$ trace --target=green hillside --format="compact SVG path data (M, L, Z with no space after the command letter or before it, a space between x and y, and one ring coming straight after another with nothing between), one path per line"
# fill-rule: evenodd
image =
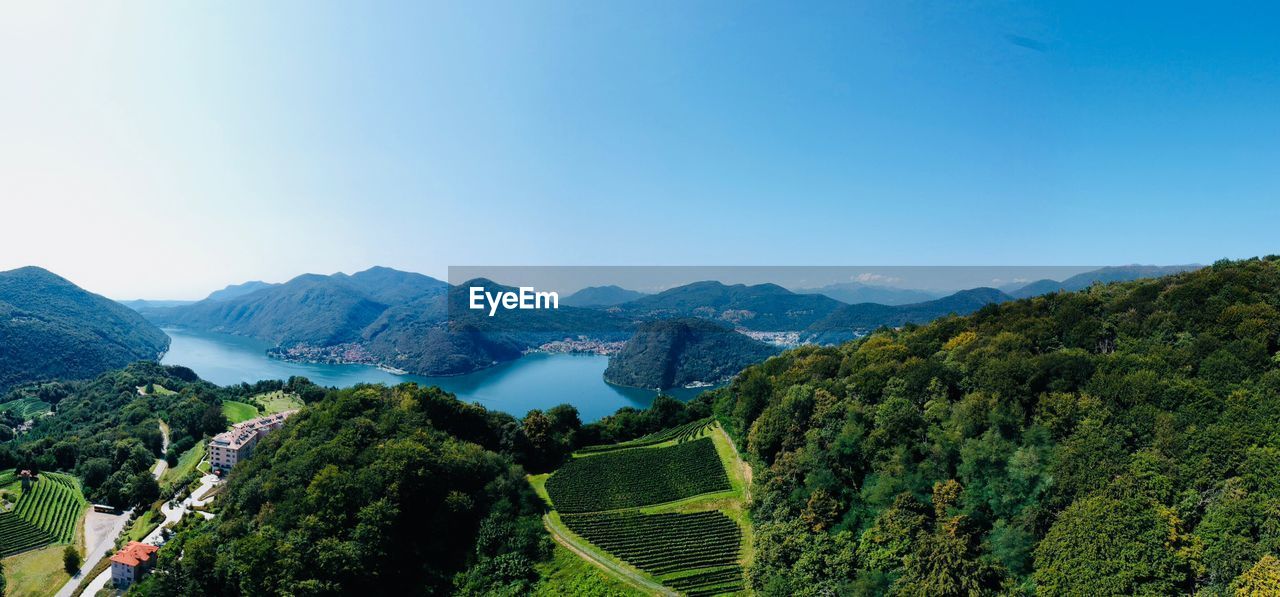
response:
M682 317L697 317L727 322L752 330L767 331L798 331L806 328L841 306L837 300L819 294L797 294L775 284L746 285L740 284L728 285L715 281L704 281L684 285L618 305L621 311L631 316L643 319Z
M1273 513L1280 510L1280 356L1280 259L1217 263L1200 271L988 306L971 315L884 332L838 347L797 349L746 370L715 396L715 411L734 428L748 457L763 463L755 487L756 558L749 575L753 589L770 594L1227 594L1233 583L1280 549Z
M131 309L101 296L87 292L55 274L37 267L25 267L0 273L0 369L0 393L23 383L55 379L85 379L141 359L155 359L168 348L169 337Z
M700 319L684 318L650 322L640 325L632 338L627 341L619 353L612 356L604 373L604 379L610 383L627 386L665 389L699 382L716 383L732 376L748 365L759 362L778 352L777 348L750 338L722 324Z

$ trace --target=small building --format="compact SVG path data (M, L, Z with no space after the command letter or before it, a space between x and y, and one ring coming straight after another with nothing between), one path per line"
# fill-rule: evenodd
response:
M231 430L214 436L208 443L208 455L212 470L219 473L229 471L238 462L251 454L253 448L260 439L272 431L281 428L288 417L298 411L290 410L259 418L248 420L234 425Z
M112 582L115 587L124 588L139 580L155 566L155 553L160 549L156 546L133 541L130 542L110 558L111 562Z

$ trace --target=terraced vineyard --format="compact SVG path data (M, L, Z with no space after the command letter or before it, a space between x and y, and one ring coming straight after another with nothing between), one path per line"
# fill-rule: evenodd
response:
M647 592L659 591L659 584L692 597L742 593L746 587L742 562L749 561L751 549L745 523L725 513L744 512L743 475L731 445L718 446L730 440L717 429L714 419L704 419L617 444L584 448L541 483L556 512L547 517L547 524L559 542L571 544L580 555Z
M0 558L54 543L69 543L74 540L78 518L86 503L83 497L77 479L68 475L53 473L42 473L36 483L19 498L13 510L0 515ZM10 473L0 477L0 481L12 477Z
M41 416L48 412L50 408L49 404L33 397L25 397L0 404L0 412L12 411L17 417L24 420L31 419Z
M718 510L693 513L633 514L603 513L562 515L561 520L572 531L631 565L651 574L664 584L693 596L739 591L743 588L743 573L738 563L742 534L737 524Z
M599 453L631 448L649 446L674 440L679 444L692 439L714 424L714 419L709 417L643 436L629 441L611 444L588 446L578 450L579 453L586 454Z
M731 490L731 484L711 438L702 438L673 446L609 452L593 456L573 458L546 480L546 490L560 513L580 513L630 508L674 501L706 493Z

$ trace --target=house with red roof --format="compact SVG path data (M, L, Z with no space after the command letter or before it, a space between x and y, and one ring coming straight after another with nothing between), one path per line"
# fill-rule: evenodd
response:
M135 541L130 541L127 545L111 557L112 577L112 584L119 588L125 588L138 580L155 566L157 546L142 543Z

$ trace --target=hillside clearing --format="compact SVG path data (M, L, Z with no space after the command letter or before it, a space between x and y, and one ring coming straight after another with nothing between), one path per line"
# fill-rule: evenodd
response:
M258 409L253 405L242 402L226 400L222 402L221 408L223 413L232 424L239 423L259 416Z
M746 505L751 474L718 422L712 425L680 426L691 433L663 432L616 446L592 446L586 454L576 454L557 472L526 477L538 495L555 509L543 519L556 542L618 579L648 593L703 595L737 594L745 588L744 570L754 556ZM721 469L717 475L723 485L712 491L671 499L683 482L653 478L655 472L669 472L680 478L686 476L685 466L664 466L671 461L698 460L708 455ZM562 514L553 496L568 504L575 514ZM698 474L707 476L711 468L697 466ZM557 480L567 470L570 474Z

